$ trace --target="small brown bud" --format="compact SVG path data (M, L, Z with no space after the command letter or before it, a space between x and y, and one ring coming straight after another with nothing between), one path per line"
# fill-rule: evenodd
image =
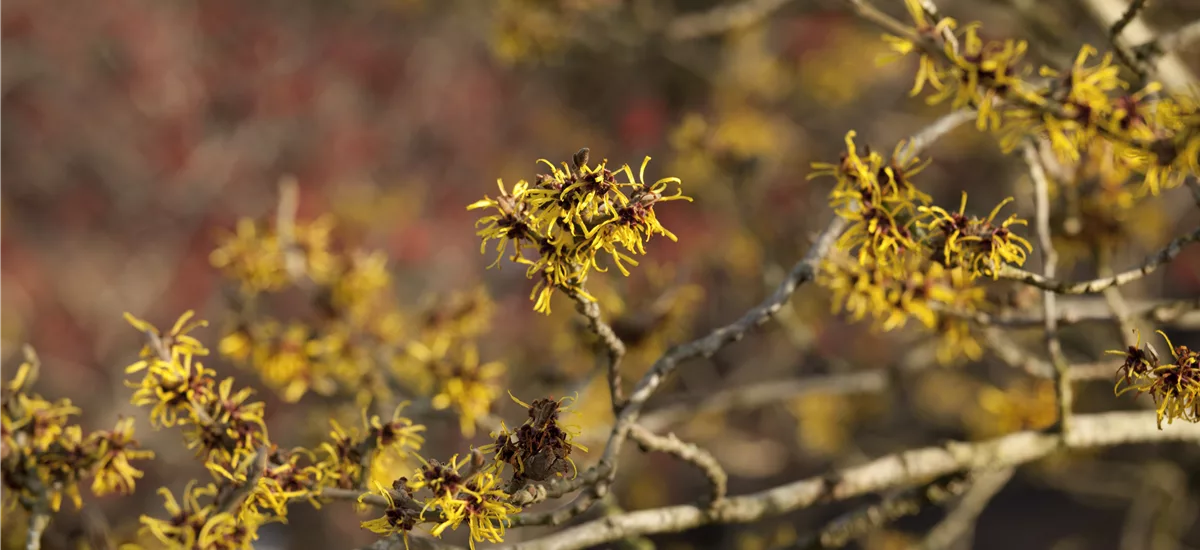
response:
M574 155L573 160L574 164L577 169L582 169L588 162L590 156L590 152L589 148L584 147L577 151Z

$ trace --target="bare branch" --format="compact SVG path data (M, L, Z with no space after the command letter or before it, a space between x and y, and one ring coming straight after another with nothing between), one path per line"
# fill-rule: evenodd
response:
M1200 39L1200 20L1196 20L1174 31L1163 34L1155 38L1146 41L1132 48L1134 55L1140 59L1150 62L1161 56L1185 47L1192 42Z
M1035 222L1043 263L1043 271L1045 279L1052 280L1055 276L1058 258L1053 242L1050 226L1050 212L1049 183L1034 143L1028 141L1023 148L1024 157L1035 185L1035 197L1036 207ZM1055 374L1057 404L1059 413L1058 426L1064 432L1068 429L1072 407L1073 396L1068 371L1069 367L1059 339L1057 321L1056 296L1053 292L1045 291L1043 297L1044 322L1046 345Z
M811 394L835 394L872 393L882 391L889 383L890 373L883 370L860 372L756 383L720 391L702 398L674 404L646 412L638 424L653 432L658 432L692 417L734 409L751 409L772 403Z
M1053 378L1056 374L1055 367L1043 359L1026 351L1006 333L993 326L986 326L983 330L984 341L1000 360L1011 367L1018 369L1038 378Z
M914 157L920 154L935 142L946 134L967 122L974 120L977 115L976 111L972 109L961 109L944 115L908 140L901 150L900 155Z
M27 530L25 548L27 550L39 550L41 545L41 540L44 532L49 523L50 515L48 507L44 503L35 507L29 511L28 525Z
M1106 380L1111 381L1115 380L1116 375L1119 365L1115 365L1111 363L1098 362L1096 363L1090 363L1076 364L1071 366L1069 373L1070 380L1074 382L1080 382L1098 380Z
M1183 328L1192 328L1200 326L1200 298L1179 300L1152 300L1132 301L1128 303L1131 317L1142 318L1159 325L1171 325ZM1061 297L1057 304L1059 326L1093 322L1111 322L1115 315L1104 301L1089 297ZM1039 326L1044 325L1044 312L1004 311L993 313L982 311L961 311L939 307L938 312L955 317L968 319L982 326L1005 327L1016 327Z
M276 216L276 233L279 239L280 246L284 252L285 268L293 283L304 286L308 284L307 273L304 256L296 241L295 235L296 219L299 203L299 187L296 178L288 176L282 179L279 184L279 190L280 196Z
M1137 75L1141 79L1145 79L1149 71L1148 67L1139 59L1133 53L1125 44L1121 37L1122 32L1134 21L1145 7L1147 0L1134 0L1108 30L1109 39L1119 60Z
M602 499L607 493L607 481L599 480L592 486L592 490L584 493L578 498L571 502L552 511L534 514L530 513L522 514L513 517L512 526L536 525L557 526L583 514L589 510L592 504Z
M746 0L740 3L729 5L720 5L708 11L680 16L671 22L666 29L666 35L669 39L678 41L694 39L723 33L733 30L750 26L764 19L792 0Z
M323 488L317 497L333 500L346 501L357 501L369 505L382 508L386 508L390 505L384 496L358 490L335 488Z
M1119 288L1114 286L1103 291L1103 297L1112 314L1121 338L1126 346L1136 346L1135 328L1135 317ZM1096 258L1098 275L1105 276L1112 276L1111 264L1112 248L1098 249L1094 255Z
M1032 376L1040 378L1052 378L1056 376L1056 371L1050 363L1024 350L1005 333L994 327L985 327L984 332L985 342L1001 361ZM1079 382L1103 379L1113 379L1118 367L1110 362L1074 364L1070 366L1067 374L1070 381Z
M644 451L655 451L670 454L697 467L709 481L712 489L708 502L709 506L715 506L726 496L728 476L717 460L708 452L694 444L684 442L680 440L672 433L662 436L657 435L640 425L635 425L631 428L630 435Z
M1133 0L1129 6L1117 21L1115 21L1109 30L1109 35L1114 39L1119 38L1124 29L1131 23L1146 6L1148 0Z
M269 454L266 446L262 446L240 466L247 469L245 481L239 484L233 481L222 487L222 491L218 495L214 504L217 512L231 512L237 509L247 497L251 495L258 486L258 483L264 474L267 467Z
M600 464L581 473L573 478L558 478L542 483L527 485L520 490L515 492L511 497L510 502L519 506L527 506L550 499L555 499L594 484L607 475L608 469L605 465ZM523 520L518 523L524 524L537 523Z
M648 399L681 362L699 356L710 357L730 342L738 341L750 330L765 323L786 303L798 286L814 279L820 262L849 223L845 219L835 216L804 257L793 269L774 293L735 322L714 330L706 336L671 349L655 363L635 387L626 406L619 415L601 460L613 465L612 474L616 472L615 463L623 442Z
M607 360L608 381L614 414L618 413L624 405L624 400L620 370L620 364L626 352L626 346L609 325L603 320L600 307L598 303L587 298L581 293L573 293L572 298L576 301L577 309L588 321L589 328L597 337L606 350Z
M793 545L795 549L812 550L843 547L852 541L904 517L915 515L929 507L943 504L960 495L970 486L970 475L963 473L953 474L949 479L937 481L927 486L901 491L886 497L880 502L851 512L838 518L823 528L817 535Z
M1200 227L1190 233L1179 237L1170 242L1167 246L1147 259L1143 265L1112 276L1074 283L1060 281L1007 265L1002 266L999 271L999 278L1020 282L1059 294L1087 294L1098 293L1109 287L1124 285L1142 278L1176 258L1187 244L1200 240Z
M936 526L929 532L917 548L921 550L941 550L949 547L972 530L975 523L993 497L1000 492L1009 481L1014 473L1014 468L1005 468L980 474L973 479L973 483L956 507Z
M569 550L586 548L629 536L683 531L709 524L747 523L825 502L841 500L896 487L910 485L959 471L990 467L1015 466L1045 457L1062 448L1085 448L1137 443L1180 441L1200 442L1200 424L1184 423L1168 425L1161 430L1155 429L1156 415L1151 412L1113 412L1100 414L1075 415L1070 433L1062 434L1027 431L977 443L950 442L944 445L907 451L887 456L859 466L746 495L727 498L712 511L692 504L644 510L596 520L532 541L510 544L502 547L523 550Z

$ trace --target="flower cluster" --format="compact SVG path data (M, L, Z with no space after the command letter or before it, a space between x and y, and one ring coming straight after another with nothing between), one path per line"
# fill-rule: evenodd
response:
M134 437L133 418L120 418L113 430L99 430L85 435L81 427L69 421L81 411L68 400L49 401L30 391L39 374L40 364L32 349L26 348L26 362L20 365L15 376L0 393L0 471L3 475L5 508L18 503L28 511L59 511L64 496L78 508L82 505L78 483L91 478L91 492L97 496L133 493L135 482L144 475L131 462L153 458L154 452L140 449Z
M1119 395L1132 391L1138 394L1150 394L1157 406L1158 426L1162 430L1162 420L1166 420L1168 424L1177 418L1192 422L1200 422L1200 353L1185 346L1174 346L1164 332L1157 331L1167 342L1173 361L1165 364L1149 342L1143 349L1139 334L1136 344L1124 350L1113 350L1105 353L1124 356L1125 361L1118 369L1115 393Z
M996 132L1005 151L1010 151L1031 136L1046 138L1062 162L1073 163L1098 144L1105 146L1118 161L1122 172L1141 175L1142 191L1157 194L1162 189L1179 186L1186 177L1200 175L1200 100L1186 93L1164 94L1156 82L1130 93L1131 84L1121 78L1110 53L1091 61L1099 52L1090 45L1082 46L1072 66L1063 72L1047 66L1040 69L1040 82L1029 77L1033 67L1024 60L1027 43L1013 39L985 41L979 36L979 23L961 26L951 18L932 19L919 0L905 0L914 25L905 36L884 36L894 52L883 61L919 52L919 65L912 94L917 96L927 85L935 91L927 100L932 105L952 98L953 108L972 107L978 110L977 128Z
M510 496L497 486L498 478L494 473L480 469L483 455L473 454L471 462L460 460L457 455L445 463L434 460L423 463L412 478L398 478L389 490L381 485L376 490L386 501L383 516L361 523L362 527L382 535L401 533L407 546L409 533L418 523L429 522L433 524L430 533L440 538L446 530L457 530L465 521L470 531L470 547L474 548L476 542L502 542L505 530L509 523L509 515L518 511L518 507L508 502ZM431 518L425 519L428 511Z
M363 527L381 535L400 534L407 540L408 534L419 524L432 523L431 534L440 538L447 529L454 530L465 523L469 526L471 547L477 542L501 542L511 514L521 510L509 492L521 488L527 481L543 481L575 471L575 464L569 457L573 448L587 450L573 441L579 429L561 423L561 415L568 410L564 399L539 399L530 404L511 397L528 410L529 419L513 433L504 426L492 435L495 441L472 452L468 458L461 459L456 455L447 462L423 459L411 478L402 477L393 481L389 489L377 484L376 491L383 500L383 515L362 523ZM510 466L513 472L504 490L499 487L504 467Z
M199 360L210 352L190 332L207 324L202 321L191 321L193 313L188 311L164 334L151 324L127 314L127 320L148 338L138 360L126 369L129 374L142 373L141 380L128 384L135 389L131 402L150 408L151 423L162 427L181 426L186 447L196 450L214 481L190 484L179 499L163 488L168 519L143 516L144 529L169 547L249 548L260 525L273 521L286 521L288 503L302 499L317 505L325 488L352 489L363 485L371 462L383 453L404 456L421 445L423 428L401 416L402 405L389 421L363 415L364 430L347 432L335 423L331 439L321 445L319 454L303 449L282 450L269 439L264 417L264 403L249 401L254 392L246 388L234 390L232 377L217 381L216 374Z
M239 364L248 364L261 374L265 383L288 401L295 401L311 390L328 396L342 389L353 391L372 386L362 381L370 376L372 344L398 344L403 319L387 306L386 294L392 282L383 253L333 251L331 247L334 222L329 216L306 223L269 224L249 219L240 220L236 233L224 238L209 260L241 288L235 304L240 315L219 345L219 352ZM283 321L255 314L262 299L295 288L307 290L314 312L314 322L296 320Z
M493 453L495 474L500 474L505 464L512 468L514 484L523 480L542 481L571 472L572 477L576 474L576 467L569 455L575 447L585 452L586 448L573 441L579 430L560 423L560 416L569 410L567 403L574 398L550 399L538 399L529 405L510 394L513 400L528 410L529 418L513 432L503 425L493 436L495 443L481 447L481 451Z
M210 352L188 332L208 324L202 321L189 322L194 314L189 311L182 315L170 331L165 334L149 323L126 313L126 319L133 327L147 336L148 342L143 348L137 361L126 368L126 374L142 374L141 380L126 383L135 390L131 401L134 405L149 407L151 424L157 427L182 426L188 448L195 449L206 461L230 468L268 442L263 416L264 408L262 402L247 402L253 393L248 388L233 392L233 378L227 378L218 383L214 371L205 367L199 360Z
M498 392L504 366L497 362L480 363L472 339L485 328L493 307L484 289L438 299L414 316L397 307L390 290L394 284L383 252L347 251L333 248L333 219L325 216L310 222L296 222L283 215L272 224L242 219L235 234L226 237L210 258L241 290L235 302L237 315L217 348L223 357L256 370L266 385L291 403L308 394L353 396L361 408L376 403L395 403L397 390L432 399L435 409L452 408L459 414L464 434L471 435L478 420L487 414ZM308 302L310 309L288 319L278 319L259 313L273 297L292 304ZM308 300L294 300L297 290Z
M645 255L644 243L657 233L676 241L676 236L659 223L654 207L659 203L677 199L692 200L679 192L666 194L671 184L680 185L679 178L663 178L651 184L645 182L645 168L650 159L646 157L636 179L627 164L615 172L607 168L607 160L590 167L588 149L582 149L574 155L572 167L564 163L560 167L542 159L551 173L539 175L533 184L521 179L510 191L499 181L500 194L495 198L487 197L468 206L468 210L491 209L496 211L478 220L481 251L486 251L489 241L498 240L496 266L502 260L510 242L513 246L512 260L527 266L526 277L538 280L531 294L537 312L550 313L550 299L556 290L592 299L583 288L590 270L607 271L599 262L605 256L625 275L629 274L625 264L638 265L633 255ZM525 249L535 250L538 259L524 258ZM622 174L627 181L618 180Z
M262 524L287 521L289 503L304 500L317 507L334 495L359 495L374 480L378 495L372 503L383 507L383 516L363 522L361 526L379 534L408 533L419 525L428 524L434 537L467 524L471 542L501 542L511 514L520 510L509 494L499 487L502 470L507 464L515 470L509 485L518 486L526 480L540 481L575 469L569 456L573 448L587 450L572 441L579 430L560 423L564 400L538 399L531 405L515 400L528 409L530 419L513 434L502 428L494 443L471 453L469 462L456 456L446 463L426 459L415 453L422 446L424 426L416 425L402 414L407 403L400 403L389 420L362 412L362 425L347 429L333 420L330 435L313 452L302 447L284 451L268 438L262 402L250 402L251 390L234 390L232 377L217 382L216 373L200 364L209 351L190 333L206 323L193 320L190 310L166 334L147 322L127 315L128 321L148 338L138 360L126 370L143 374L132 399L135 404L149 407L153 425L182 427L186 446L196 449L213 479L209 482L192 481L178 497L162 488L167 518L143 517L144 531L171 548L250 548ZM471 314L485 305L459 296L453 311L425 317L426 335L441 335L449 326L468 333L482 325ZM105 431L100 437L105 465L96 470L129 476L127 459L142 457L133 453L127 433L122 439ZM393 462L422 464L411 477L396 478L387 489L370 470L386 457ZM473 399L469 391L446 389L433 404ZM5 415L5 445L8 450L9 421ZM97 478L114 479L115 474L97 473Z
M975 360L982 356L982 348L971 336L967 321L947 315L946 311L966 312L985 307L984 289L975 282L981 277L995 277L1001 265L1022 265L1032 245L1009 228L1026 222L1013 215L997 225L995 217L1008 200L999 204L986 219L966 214L966 194L958 212L951 212L932 204L931 198L916 187L912 178L927 165L909 152L908 143L898 144L889 160L867 147L860 153L851 130L845 139L847 148L838 163L814 163L811 177L832 176L837 182L829 197L837 214L852 222L836 244L838 252L826 259L817 280L832 291L835 311L845 308L857 321L870 316L884 332L904 326L911 317L939 334L938 358L946 364L964 356Z
M243 219L238 222L235 232L223 237L221 246L212 252L209 261L227 277L240 283L240 291L249 296L281 290L289 285L297 271L305 274L318 284L331 282L337 279L338 268L329 249L334 220L327 216L308 223L295 224L288 239L283 239L277 230L258 220Z

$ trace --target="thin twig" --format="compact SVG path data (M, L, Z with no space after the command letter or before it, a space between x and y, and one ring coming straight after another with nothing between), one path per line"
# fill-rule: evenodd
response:
M1006 333L995 327L984 327L985 343L996 355L1000 360L1012 367L1021 370L1034 377L1046 379L1054 378L1056 374L1055 368L1048 362L1025 350ZM1075 364L1069 367L1067 374L1070 381L1075 382L1089 381L1100 379L1113 379L1117 370L1117 366L1110 362Z
M976 118L977 114L974 109L961 109L944 115L905 142L898 155L907 158L914 158L927 149L936 141L961 125Z
M1014 474L1014 468L1005 468L979 474L974 478L973 483L956 507L937 525L930 531L916 548L918 550L942 550L949 547L972 530L973 526L988 504L1007 484Z
M612 473L616 472L615 462L629 430L637 420L642 408L654 392L679 364L686 360L697 357L710 357L726 345L741 339L752 329L765 323L787 302L798 286L814 279L820 262L849 223L841 217L834 217L801 261L797 263L788 276L772 295L733 323L714 330L704 337L671 349L655 363L639 382L630 396L628 403L618 416L601 460L613 465Z
M324 488L317 496L320 498L342 501L357 501L365 504L382 508L387 508L389 505L387 500L384 496L359 490L352 489L332 488Z
M1144 80L1148 74L1149 70L1145 63L1138 59L1131 49L1125 45L1125 41L1121 39L1121 35L1127 26L1135 20L1146 5L1147 0L1133 0L1129 6L1108 30L1108 36L1118 59L1137 75L1139 79Z
M948 479L940 480L923 487L900 491L883 498L881 502L872 504L839 517L824 527L814 536L799 541L791 548L799 550L814 550L843 547L851 542L902 518L915 515L932 506L941 505L962 494L972 483L970 473L954 473Z
M1028 141L1023 148L1024 157L1035 185L1036 231L1042 256L1044 277L1050 281L1055 277L1058 258L1053 242L1050 226L1050 212L1049 183L1034 143ZM1069 366L1059 339L1057 322L1056 295L1050 291L1044 291L1043 296L1044 322L1046 345L1055 374L1056 395L1059 413L1058 428L1064 432L1068 431L1072 406L1072 388L1068 374Z
M624 343L616 334L609 324L603 320L599 303L589 299L582 293L573 293L572 297L576 302L577 310L587 319L590 331L595 334L606 351L607 361L608 382L614 414L619 414L620 409L624 407L624 399L620 369L620 364L626 352L626 347Z
M763 382L722 390L697 400L689 400L655 409L644 413L639 424L652 432L658 432L690 418L735 409L753 409L768 404L812 394L845 394L882 392L888 384L891 374L883 370L868 371Z
M999 278L1016 281L1059 294L1089 294L1098 293L1110 287L1123 285L1143 278L1174 259L1180 254L1185 246L1200 239L1200 227L1190 233L1179 237L1170 242L1166 247L1150 257L1140 266L1112 276L1074 283L1060 281L1030 272L1005 264L999 270Z
M1115 39L1119 37L1124 30L1138 15L1146 6L1148 0L1133 0L1129 6L1117 21L1115 21L1109 30L1109 36Z
M519 506L527 506L550 499L555 499L594 484L608 474L608 467L601 464L583 471L573 478L557 478L545 482L527 485L511 495L510 502Z
M1142 300L1129 302L1130 316L1137 318L1142 318L1159 325L1172 325L1182 328L1192 328L1200 326L1200 298L1178 300ZM1064 297L1057 302L1058 320L1059 326L1093 322L1112 322L1115 316L1105 301L1087 297ZM939 313L972 321L981 326L1008 327L1023 327L1040 326L1044 324L1044 311L1002 311L994 313L979 310L963 311L946 308L938 308Z
M1136 346L1134 316L1119 287L1111 287L1103 291L1103 297L1112 314L1123 343L1127 346ZM1109 247L1102 247L1096 251L1095 255L1097 263L1097 274L1101 276L1112 276L1111 262L1114 251Z
M630 437L635 440L644 451L652 451L670 454L697 467L709 481L711 489L708 502L709 506L715 506L726 496L728 477L721 465L712 454L694 444L684 442L678 439L673 433L669 433L665 436L660 436L641 426L635 424L630 431Z
M682 15L671 21L664 34L670 39L678 41L694 39L723 33L750 26L764 19L792 0L746 0L740 3L729 5L720 5L706 12Z
M50 517L48 505L44 502L44 498L39 498L38 503L29 512L28 524L25 547L26 550L39 550L41 545L41 540L44 532L49 523Z
M1154 62L1158 57L1182 48L1194 41L1200 40L1200 19L1189 23L1180 28L1144 42L1132 48L1134 55L1147 62Z
M996 357L1011 367L1018 369L1038 378L1053 378L1056 372L1052 364L1034 354L1027 352L1005 332L994 326L985 326L982 331L985 344L995 353Z
M549 512L522 514L511 518L513 526L537 525L554 526L561 525L585 513L590 509L592 504L603 499L608 493L606 481L598 480L589 491L582 493L580 497L567 504Z
M305 260L303 252L298 245L295 234L296 220L299 204L299 186L296 178L289 176L281 179L279 183L279 190L280 196L276 216L276 233L279 239L280 246L283 251L285 268L292 282L296 284L303 284L307 281Z
M1069 372L1069 377L1072 382L1081 382L1099 380L1107 380L1111 381L1115 380L1119 366L1110 362L1097 362L1072 365Z

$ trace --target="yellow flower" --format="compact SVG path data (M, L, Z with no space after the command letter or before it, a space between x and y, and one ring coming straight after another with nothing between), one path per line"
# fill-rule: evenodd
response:
M238 221L235 232L222 238L220 246L210 254L210 263L224 273L227 277L240 282L243 293L252 296L261 292L281 289L287 284L289 279L285 264L284 252L276 236L268 232L261 232L254 220L244 218Z
M475 542L487 542L498 543L502 542L506 526L511 522L508 516L521 510L517 507L508 503L509 495L496 487L498 479L492 473L480 472L467 481L462 491L463 500L465 504L463 508L470 530L470 547L475 548Z
M939 337L937 342L936 355L940 365L950 365L967 361L978 361L982 359L984 351L981 345L973 336L971 323L966 320L944 316L939 319L936 330Z
M478 352L474 345L464 344L461 348L462 357L456 364L450 365L450 371L439 374L440 386L432 401L432 406L436 409L454 408L458 413L461 431L466 437L474 436L476 423L487 415L498 392L498 381L505 371L504 365L497 361L480 364Z
M998 276L1000 268L1005 264L1023 265L1028 251L1032 252L1032 246L1027 240L1012 233L1010 229L1011 225L1027 225L1026 221L1013 214L998 226L993 223L1000 209L1013 199L1007 198L994 208L985 220L964 215L967 196L964 191L959 211L951 214L939 206L923 207L917 209L930 220L918 225L930 231L929 245L935 254L934 260L945 265L966 267L971 274Z
M1115 390L1117 395L1132 391L1138 394L1150 393L1156 405L1158 428L1162 430L1162 422L1165 418L1169 424L1178 417L1190 422L1200 422L1200 353L1183 346L1175 347L1164 332L1157 331L1166 341L1175 362L1164 365L1151 345L1147 344L1145 350L1141 349L1140 334L1137 344L1124 351L1110 351L1106 353L1126 356L1126 362L1117 370L1118 378Z
M163 520L144 515L141 516L142 530L153 536L169 548L195 548L199 540L199 536L213 510L212 505L203 506L199 505L199 497L208 494L215 493L215 487L197 487L194 480L189 482L183 491L182 502L176 500L168 488L160 488L157 492L165 498L164 507L171 518Z
M126 373L136 372L147 366L149 362L162 359L164 355L172 355L176 350L180 354L203 356L208 355L208 350L195 338L187 334L197 328L205 327L209 324L203 320L188 322L194 315L194 311L188 309L177 321L170 331L164 336L158 329L148 322L135 317L127 312L123 314L125 318L135 329L152 336L152 342L145 344L140 353L141 360L128 367ZM161 345L161 349L152 349L152 343L155 338Z
M334 486L342 488L351 488L356 485L362 474L361 457L361 442L359 430L346 431L336 420L330 419L331 431L329 435L330 440L320 443L320 449L327 455L317 466L322 473L322 477L332 482Z
M375 491L385 498L388 504L384 511L383 516L370 520L361 522L360 526L377 534L385 536L399 533L404 541L406 550L408 546L408 534L422 518L420 512L407 507L398 505L391 491L387 490L382 484L375 483ZM366 496L371 493L364 493L359 500Z
M402 410L410 403L402 402L396 408L391 420L385 423L377 416L372 416L368 424L369 428L376 439L376 447L379 451L390 450L396 453L405 454L411 450L419 449L425 440L419 433L425 430L425 426L415 425L412 420L401 415Z
M257 531L265 519L262 515L252 511L247 511L236 516L228 512L218 513L207 519L197 537L197 547L225 550L253 550L253 541L258 539Z
M307 491L299 489L285 489L275 476L280 473L276 471L257 474L257 480L253 488L249 489L246 497L235 516L236 520L263 522L266 517L279 520L286 523L287 505L290 500L306 496ZM244 486L252 476L250 469L259 467L259 457L252 455L244 455L236 462L231 463L229 469L211 462L204 464L219 482L230 483L242 490L246 490Z
M137 388L131 399L131 403L136 406L152 406L150 416L152 425L170 427L180 423L192 423L193 407L206 405L212 397L215 371L206 368L189 353L182 353L176 348L170 362L154 361L140 383L126 383L132 387ZM127 372L134 372L143 367L139 362L127 368Z
M922 52L919 58L919 63L915 81L909 95L914 97L920 93L927 81L936 91L944 89L943 79L946 72L933 57L926 52ZM935 25L931 25L919 0L905 0L905 6L916 26L916 35L940 40L942 32L946 29L954 29L956 25L954 19L944 18ZM877 63L882 64L890 63L911 53L916 47L912 39L886 34L882 37L894 53L881 56Z
M387 268L387 256L379 251L370 254L360 253L350 256L345 272L333 282L332 301L334 307L345 311L350 319L357 323L362 323L373 308L378 306L377 296L391 285L391 275Z
M528 217L530 208L527 203L528 183L523 180L514 185L511 194L504 186L502 180L496 180L501 194L495 199L488 197L473 203L466 208L470 210L492 208L497 209L497 214L485 216L476 222L476 227L485 226L476 233L482 238L481 253L486 251L487 243L492 240L499 241L497 248L497 258L489 267L498 266L504 255L510 240L514 246L513 261L520 261L522 247L532 242L533 230Z
M139 450L137 442L133 440L134 427L132 418L126 418L119 421L111 432L98 432L91 435L97 447L93 454L97 460L93 473L92 492L98 496L110 493L129 494L133 492L136 479L143 477L143 472L132 466L129 461L134 460L152 459L155 452L147 450Z

